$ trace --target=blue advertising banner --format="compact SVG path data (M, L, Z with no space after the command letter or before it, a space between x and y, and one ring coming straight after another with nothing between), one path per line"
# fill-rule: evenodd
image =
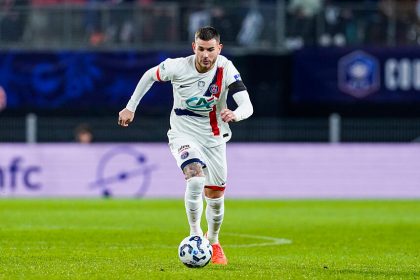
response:
M295 53L293 57L293 80L292 101L296 104L326 104L349 105L353 104L388 105L396 105L420 103L420 48L383 48L357 49L335 48L319 48L317 49L304 49Z
M25 111L33 111L66 110L70 112L91 112L107 110L117 110L126 105L142 74L151 67L155 66L168 57L172 57L189 54L179 54L160 52L143 53L133 52L10 52L0 53L0 80L1 100L7 100L7 109ZM168 82L158 87L154 86L142 101L142 111L146 113L166 113L172 105L171 86Z

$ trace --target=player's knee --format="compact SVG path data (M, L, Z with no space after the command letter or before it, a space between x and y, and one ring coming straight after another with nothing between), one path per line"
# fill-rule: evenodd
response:
M204 174L203 169L201 164L197 162L193 162L193 163L188 164L183 168L184 176L185 174L185 179L187 180L194 177L204 177Z
M205 181L205 177L193 177L189 179L188 178L187 183L186 196L188 200L192 200L201 199L202 194L203 192Z
M209 188L205 188L205 196L208 198L212 199L216 199L222 197L223 197L224 193L224 190L214 190Z

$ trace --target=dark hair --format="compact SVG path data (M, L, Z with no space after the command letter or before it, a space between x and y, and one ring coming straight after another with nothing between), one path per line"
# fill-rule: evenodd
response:
M81 123L76 127L74 131L75 135L75 139L77 142L84 143L89 143L93 141L93 135L92 130L89 124L85 123ZM87 139L84 139L83 140L82 135L86 135L86 134L91 136Z
M216 29L210 26L199 28L195 34L195 40L198 39L205 40L203 41L208 41L214 39L218 42L220 42L220 35Z
M83 133L91 133L92 131L92 130L89 124L85 123L80 123L80 124L76 126L75 131L76 134Z

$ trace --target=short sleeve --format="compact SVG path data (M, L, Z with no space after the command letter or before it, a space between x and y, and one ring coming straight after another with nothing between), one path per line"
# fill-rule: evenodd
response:
M166 60L160 63L157 68L154 79L155 78L158 81L172 81L175 72L174 69L176 69L176 60L172 59L166 59Z
M226 74L225 78L226 84L227 87L233 83L239 81L241 81L241 77L240 74L231 61L229 61L226 66Z

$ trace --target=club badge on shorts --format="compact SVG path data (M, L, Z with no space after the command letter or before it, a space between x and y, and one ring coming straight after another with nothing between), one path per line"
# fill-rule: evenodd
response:
M186 151L182 153L180 157L182 158L180 159L184 159L183 160L187 158L189 155L190 154Z

